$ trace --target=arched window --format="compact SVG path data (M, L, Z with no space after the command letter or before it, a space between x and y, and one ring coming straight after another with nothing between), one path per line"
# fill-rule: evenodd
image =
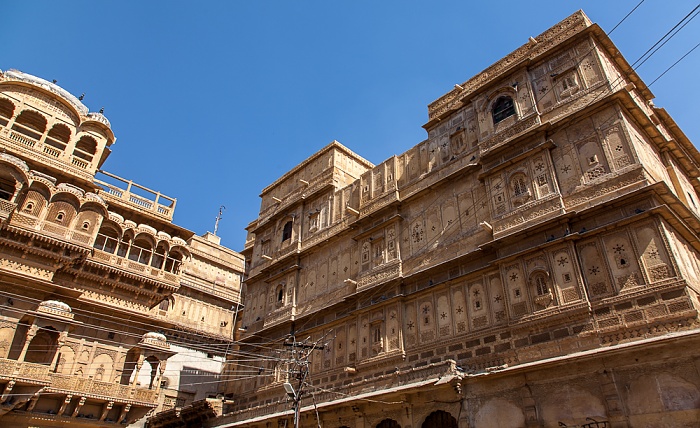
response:
M554 299L554 296L550 289L549 279L547 274L541 271L537 271L530 278L532 289L534 303L542 309L548 308Z
M45 364L50 364L52 361L56 353L59 333L52 327L39 328L40 329L32 339L28 346L24 361L32 363Z
M526 195L528 192L528 188L526 178L523 174L517 174L511 178L511 186L513 191L513 195L516 197Z
M546 278L543 274L537 274L534 279L536 294L539 296L545 295L549 293L549 289Z
M5 179L4 177L0 177L0 199L8 200L9 202L13 198L15 190L15 184L14 180Z
M141 237L136 239L132 245L129 254L129 259L137 262L143 264L149 264L150 262L152 250L152 245L148 240Z
M382 421L375 427L378 428L402 428L400 427L399 423L392 419L386 419Z
M69 128L65 125L61 124L56 124L50 130L45 141L47 145L51 146L62 152L66 147L69 141L71 136L71 132ZM50 154L52 152L46 152Z
M73 155L86 161L91 162L96 152L97 142L92 137L83 135L76 144L75 149Z
M287 241L285 240L291 239L292 235L292 227L293 225L292 221L289 221L285 223L283 230L282 238L282 242Z
M6 126L12 117L14 113L15 106L12 102L4 98L0 98L0 126Z
M171 273L178 274L181 266L183 255L178 251L171 251L166 259L164 271L165 270Z
M155 251L151 260L151 266L158 269L162 268L165 259L165 255L167 251L166 246L162 241L158 245Z
M24 110L20 114L15 121L12 129L22 134L35 140L39 140L46 129L47 123L46 119L40 114L36 112L28 110Z
M515 110L514 103L512 98L508 96L500 96L494 103L492 107L492 111L493 123L496 124L501 121L515 114Z
M432 412L425 420L421 426L421 428L457 428L457 422L455 418L449 413L441 410L437 410L439 411Z

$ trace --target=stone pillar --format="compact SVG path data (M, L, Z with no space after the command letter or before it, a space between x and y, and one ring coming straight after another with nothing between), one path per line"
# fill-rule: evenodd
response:
M85 396L81 397L73 412L71 416L73 418L75 418L78 414L83 405L85 404L86 400L87 397L83 397Z
M133 379L130 384L130 386L136 386L137 380L138 382L139 373L143 364L144 360L145 359L143 354L140 354L138 358L137 362L134 368L134 372L132 373Z
M68 334L67 328L66 326L66 330L60 333L57 342L56 348L56 352L55 352L50 366L52 370L56 367L58 360L60 352L59 351L60 349L64 344Z
M629 426L625 412L621 404L621 400L614 379L614 375L611 369L604 369L598 373L601 391L604 399L607 411L608 420L610 428L627 428Z
M34 338L38 331L38 327L35 323L28 330L26 336L22 351L18 359L20 362L24 361L28 348L29 345L32 339Z
M471 428L469 420L470 410L468 398L464 396L461 403L462 408L459 416L458 425L459 428Z
M67 395L58 412L57 413L58 416L63 416L63 414L67 406L71 401L73 397L73 395L69 395L71 394Z
M117 421L116 422L117 424L121 424L121 423L126 417L128 412L129 412L131 405L132 404L129 404L125 405L121 412L119 417Z
M540 427L540 422L538 418L536 401L533 397L529 386L526 383L521 389L522 404L522 408L525 418L525 423L527 428L536 427Z
M112 400L104 405L102 413L99 419L99 421L104 421L107 416L109 412L113 407L114 403Z

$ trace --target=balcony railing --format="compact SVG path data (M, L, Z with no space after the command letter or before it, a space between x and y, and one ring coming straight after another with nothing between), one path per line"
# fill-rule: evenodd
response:
M103 188L97 193L110 201L116 201L131 206L167 219L172 220L174 210L176 203L176 199L168 197L145 187L137 184L132 181L123 179L115 175L100 170L97 174L100 174L104 180L95 178L94 182ZM72 162L87 162L82 159L73 156Z
M25 362L1 358L0 361L0 378L22 379L32 381L45 382L49 381L49 366L41 364Z
M89 394L101 396L116 401L137 401L145 403L152 407L156 406L157 391L151 389L136 387L74 376L55 373L48 374L51 384L46 388L46 392L50 392L67 393L73 395Z

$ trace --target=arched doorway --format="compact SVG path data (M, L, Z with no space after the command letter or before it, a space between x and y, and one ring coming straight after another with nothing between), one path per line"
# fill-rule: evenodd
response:
M456 419L449 413L444 411L440 410L433 412L426 418L421 427L422 428L456 428L458 427Z
M390 419L386 419L382 421L375 427L378 428L401 428L401 427L397 421Z
M39 330L29 343L24 361L32 363L43 364L51 364L52 361L56 353L59 333L52 327L44 327Z

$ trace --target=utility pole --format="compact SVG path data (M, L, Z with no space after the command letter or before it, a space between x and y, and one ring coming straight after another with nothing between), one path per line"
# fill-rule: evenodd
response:
M297 342L294 335L290 335L284 343L284 346L291 347L291 357L290 361L292 365L288 372L289 376L288 380L283 386L289 398L293 400L294 420L294 428L299 428L299 417L302 397L304 393L305 382L309 372L309 359L313 350L323 350L324 346L318 344L323 338L314 343L310 343L308 338L301 342ZM297 388L295 389L291 382L297 380Z
M216 235L217 233L220 220L222 219L223 211L224 210L226 209L225 206L221 205L217 216L215 220L215 223L213 235Z

